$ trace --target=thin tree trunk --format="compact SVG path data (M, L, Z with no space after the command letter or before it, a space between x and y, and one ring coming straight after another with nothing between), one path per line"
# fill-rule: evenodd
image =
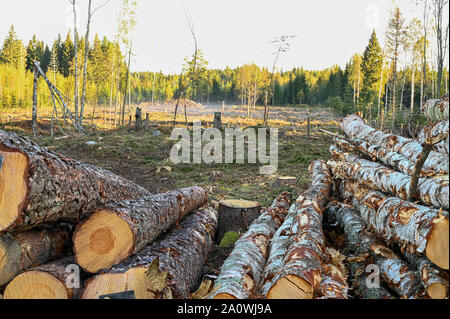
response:
M73 5L74 23L74 83L75 81L74 88L74 95L75 121L78 122L78 41L77 20L76 0L71 0Z
M89 0L88 5L88 17L86 33L85 40L84 64L83 67L83 85L82 90L81 103L79 119L79 124L82 125L83 120L84 110L86 95L87 70L87 66L89 47L89 43L90 25L92 16L91 12L91 8L92 0Z

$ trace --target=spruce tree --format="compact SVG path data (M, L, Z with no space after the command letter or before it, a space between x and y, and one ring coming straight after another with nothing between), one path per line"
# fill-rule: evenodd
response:
M362 88L361 93L361 98L363 102L367 104L372 103L376 100L379 88L379 75L381 71L382 65L382 57L383 53L378 41L375 30L374 30L369 41L369 43L364 52L361 64L361 70L363 74Z

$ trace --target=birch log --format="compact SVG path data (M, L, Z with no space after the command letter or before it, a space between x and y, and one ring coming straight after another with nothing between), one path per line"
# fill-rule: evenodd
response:
M438 121L448 121L449 119L449 103L448 96L444 99L433 99L429 100L425 103L424 104L421 109L422 112L428 120L433 122Z
M436 266L429 260L425 257L404 250L402 253L402 257L409 263L417 267L420 279L424 289L425 294L429 296L432 299L445 299L448 295L448 289L449 285L448 274L446 273Z
M318 291L319 299L349 299L348 292L349 288L347 280L347 272L344 265L342 261L345 260L345 256L341 255L338 251L327 247L327 252L331 257L329 263L324 265L322 269L322 281L319 287Z
M327 164L323 161L314 161L309 168L312 176L312 180L311 187L302 195L297 200L297 205L298 209L291 226L292 241L284 257L280 271L274 279L272 287L268 290L267 299L312 299L322 280L321 273L323 262L325 258L325 241L322 228L322 209L327 202L331 189L332 180Z
M358 212L353 207L336 202L332 202L327 208L326 214L333 216L327 218L334 220L340 227L344 229L347 241L347 246L355 256L359 256L369 253L379 268L382 277L386 284L400 296L404 296L408 297L416 295L420 287L418 279L414 271L400 258L373 235L366 231L364 222L359 216Z
M160 194L149 196L136 200L125 201L120 203L111 203L93 213L91 217L78 225L73 237L75 258L77 262L86 272L97 273L103 269L108 269L130 257L155 240L158 236L176 223L180 222L188 213L205 204L208 198L205 190L200 187L191 187Z
M297 212L297 206L295 202L290 208L288 214L283 223L280 227L275 233L271 241L270 246L269 255L266 263L264 267L264 271L262 277L260 292L261 295L266 296L269 290L273 285L273 281L279 271L282 264L283 259L291 243L291 236L290 232L294 218Z
M83 299L97 299L103 295L133 290L137 299L159 299L163 297L162 292L166 298L172 297L177 298L186 298L197 283L202 267L213 244L214 234L216 230L218 214L216 210L207 207L203 207L183 220L179 228L175 228L163 239L150 245L128 260L114 267L106 273L97 276L85 283L86 287L82 295ZM150 273L154 260L160 260L157 269L157 274Z
M0 157L4 158L3 166L0 172L0 233L28 230L37 226L58 221L76 223L92 211L111 201L119 201L144 197L152 193L134 183L103 169L73 160L40 147L28 139L21 137L16 134L0 130Z
M287 193L283 193L275 200L270 208L261 214L259 218L251 225L246 233L236 242L233 250L222 266L220 273L215 283L217 290L211 297L215 299L252 299L257 297L263 271L269 252L269 244L274 234L284 221L290 206L290 202L287 196Z
M365 124L359 116L355 115L351 115L342 120L341 126L346 135L353 139L356 138L364 140L370 143L393 151L399 153L408 158L411 162L415 163L418 159L423 150L421 143L417 141L400 136L383 132L375 129ZM449 161L447 156L437 152L431 152L423 167L426 170L430 170L435 172L438 174L449 174Z
M362 159L347 153L342 153L339 155L343 161L339 162L335 161L329 161L328 164L331 168L334 175L346 179L352 179L357 181L370 188L394 195L407 201L409 193L410 185L412 177L388 168L380 164ZM413 198L421 201L425 204L440 208L449 209L449 181L441 179L419 178L417 187L417 191ZM340 152L335 150L334 144L330 149L334 156Z
M17 274L29 268L38 266L57 259L70 255L72 249L71 238L73 227L70 225L62 225L54 227L45 227L25 232L8 234L0 237L0 287L12 280Z
M352 139L351 142L335 138L335 147L341 151L348 152L356 151L369 158L373 161L377 161L391 168L407 175L412 176L414 172L415 164L406 157L398 153L369 143L363 140L357 139ZM436 175L436 171L421 169L421 177L433 176Z
M435 151L443 154L448 157L450 145L449 147L450 137L448 136L449 132L449 120L446 121L441 121L435 124L430 127L425 128L419 133L418 137L418 141L423 144L427 143L427 138L435 138L440 135L444 134L448 135L446 139L434 145L433 148Z
M343 181L340 185L340 193L344 200L358 209L361 215L362 220L368 225L369 229L373 231L388 242L395 242L419 254L426 255L428 259L438 266L445 269L449 269L449 224L448 215L444 214L439 210L423 206L408 202L396 197L389 197L380 192L371 190L355 182Z
M81 286L81 279L77 270L77 267L74 263L73 257L67 257L26 271L13 279L6 288L4 294L4 299L40 299L44 300L53 299L78 299Z

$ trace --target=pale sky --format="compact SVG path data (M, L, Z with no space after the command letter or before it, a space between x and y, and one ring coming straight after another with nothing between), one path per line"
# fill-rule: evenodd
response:
M384 43L384 34L389 16L389 10L395 1L409 23L412 17L421 15L421 8L413 4L413 0L211 0L138 0L138 25L134 33L135 54L132 67L133 71L157 71L161 70L165 73L180 73L184 57L192 54L194 49L193 42L185 17L181 1L189 8L194 22L199 45L212 68L234 67L253 62L265 66L271 65L271 47L268 43L276 36L287 34L297 35L296 39L291 40L291 50L280 58L279 67L285 70L302 66L307 69L323 69L337 64L344 67L354 53L363 51L368 42L372 29L376 29L380 41ZM64 39L73 21L71 6L68 0L9 0L2 2L0 10L0 42L2 43L11 24L14 24L19 37L27 44L33 34L50 45L60 32ZM116 18L122 0L112 0L108 5L97 12L92 21L91 30L91 41L97 32L101 37L107 36L112 40L117 28ZM80 26L79 34L84 34L87 17L87 0L77 0L79 4ZM93 0L93 7L101 4L106 0Z

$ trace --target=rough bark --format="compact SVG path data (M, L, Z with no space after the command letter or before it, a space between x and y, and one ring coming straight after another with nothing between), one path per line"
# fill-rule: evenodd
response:
M8 213L0 216L0 232L23 231L42 225L61 220L70 223L76 223L81 219L88 216L90 212L112 201L120 201L152 195L149 191L138 185L104 169L70 159L41 147L29 140L12 133L0 131L0 154L6 159L0 174L0 199L0 210Z
M348 285L347 281L342 272L339 268L332 264L328 264L323 266L322 275L322 281L318 289L320 297L317 299L349 299L348 292Z
M366 283L367 278L366 265L364 262L348 261L346 262L349 275L348 281L353 289L353 296L359 299L396 299L389 291L382 286L371 288L368 287Z
M243 233L248 229L250 224L254 222L260 215L261 207L258 202L241 200L228 200L219 202L219 220L215 240L218 245L226 233L231 231Z
M271 207L261 214L259 218L251 225L246 233L236 242L233 250L222 266L220 274L216 280L215 284L218 289L211 297L218 299L229 297L236 299L244 299L255 298L258 294L257 290L261 283L262 274L269 252L269 244L274 234L284 221L290 206L290 202L288 198L287 193L283 193L274 201Z
M400 136L383 132L375 129L365 124L359 116L355 115L351 115L342 120L341 126L346 135L352 138L358 138L380 147L386 148L401 154L408 158L411 162L415 163L422 152L422 145L417 141ZM424 169L434 171L438 174L448 174L449 170L449 161L447 156L437 152L432 152L424 164Z
M146 275L146 271L155 259L159 259L159 267L162 272L166 273L168 277L162 278L163 287L170 290L169 294L176 298L186 298L197 283L202 267L213 244L214 233L217 225L217 211L208 207L203 207L196 212L184 219L179 228L175 228L163 239L147 247L125 262L115 266L105 274L99 275L85 283L86 288L82 295L83 299L96 299L105 294L134 290L137 299L152 299L161 297L158 293L161 287L155 287Z
M404 250L401 254L404 259L409 263L417 267L419 277L421 280L422 285L424 289L424 293L428 295L431 299L445 299L448 295L448 288L449 286L448 273L446 273L436 266L429 260L425 257Z
M421 108L422 112L428 120L432 122L439 121L448 121L449 119L449 104L448 95L446 98L442 99L432 99L427 101Z
M408 158L398 153L369 143L363 140L357 139L353 139L349 142L335 138L335 147L344 152L349 152L356 151L368 157L373 161L377 161L407 175L411 176L414 172L415 163L411 162ZM423 177L436 175L436 171L421 169L421 176Z
M81 289L81 285L82 279L67 266L76 267L73 257L67 257L26 271L15 278L7 286L4 293L4 299L78 299ZM72 276L78 277L80 284L78 288L71 288L71 284L77 284L72 280Z
M130 257L155 240L158 236L183 219L188 213L205 204L208 198L206 191L200 187L190 187L161 194L149 196L136 200L131 200L118 203L110 203L99 209L88 219L78 225L74 235L74 252L77 263L87 272L96 273L104 269L108 269Z
M262 276L261 287L259 290L262 295L266 296L270 288L273 286L274 282L273 281L279 271L283 261L284 256L291 243L291 236L290 231L294 217L297 212L297 206L295 202L290 208L286 217L283 224L278 229L273 236L270 245L269 255L266 262Z
M0 253L2 261L0 264L0 287L12 280L16 275L24 270L44 264L51 261L56 260L65 256L71 255L72 245L70 238L71 238L73 227L70 225L61 225L54 227L46 227L25 232L8 234L0 238Z
M314 161L309 168L312 176L312 180L311 187L302 195L297 200L298 209L291 226L292 241L284 257L280 271L273 281L273 285L269 290L267 295L268 299L288 298L289 299L299 298L304 299L311 299L321 282L321 273L323 262L327 257L325 254L325 241L322 228L322 211L327 202L331 189L332 181L328 166L324 161ZM293 284L297 292L292 294L287 287Z
M355 182L343 181L340 185L340 194L345 201L357 208L360 213L362 220L368 225L369 229L377 234L388 242L395 242L411 251L425 255L434 263L440 267L445 269L449 268L449 230L448 214L444 214L439 210L405 201L397 197L389 197L380 192L371 190Z
M434 145L434 150L447 156L448 156L449 152L449 145L450 137L448 136L449 130L449 120L443 121L438 122L430 127L425 128L419 133L418 137L418 141L423 144L427 143L428 137L435 138L440 135L447 134L447 138L445 140L438 143Z
M379 268L381 276L385 283L400 296L404 296L408 297L416 295L419 287L418 279L414 271L409 268L407 264L392 251L382 242L373 235L367 232L363 219L359 217L357 210L350 206L335 202L333 202L328 205L326 213L329 219L334 221L339 227L344 229L347 241L347 246L352 254L356 256L361 256L368 253ZM366 287L359 287L362 289L369 289Z
M330 149L333 156L338 157L344 161L338 162L329 160L328 164L331 168L334 175L346 179L352 179L357 181L370 188L391 194L405 200L408 199L410 185L412 177L388 168L380 164L362 159L350 154L340 152L332 145ZM449 209L449 180L425 178L419 178L416 193L414 199L422 201L425 205L431 205L438 208Z

